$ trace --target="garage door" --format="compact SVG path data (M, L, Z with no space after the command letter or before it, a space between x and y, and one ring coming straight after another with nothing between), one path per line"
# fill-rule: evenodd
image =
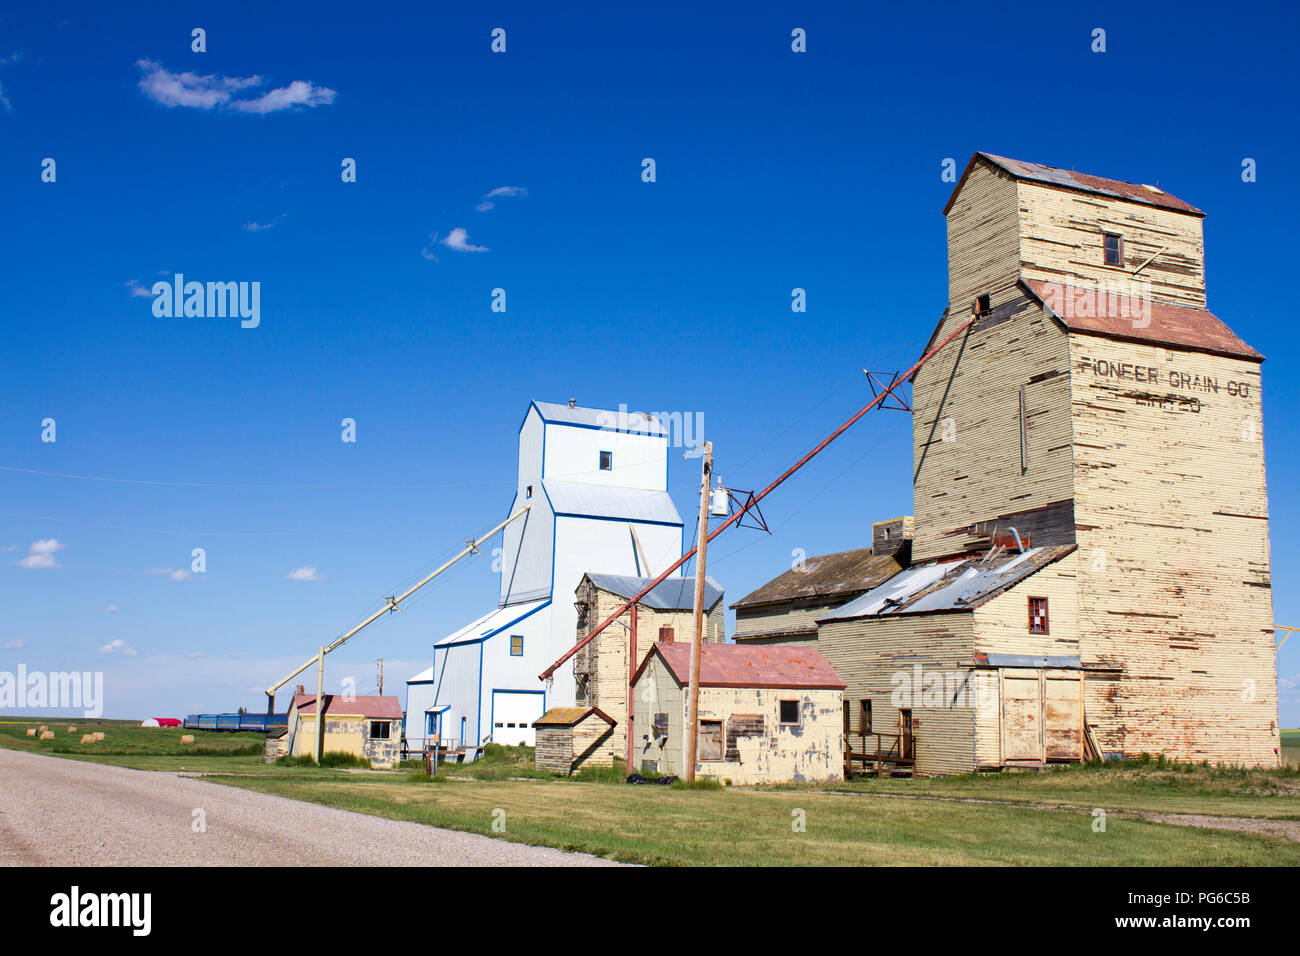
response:
M1013 676L1006 674L1003 679L1002 695L1003 741L1003 761L1042 761L1041 717L1042 709L1039 678L1037 674L1030 676Z
M531 724L543 714L544 698L542 693L494 691L492 699L492 742L514 746L521 744L535 746L535 734Z

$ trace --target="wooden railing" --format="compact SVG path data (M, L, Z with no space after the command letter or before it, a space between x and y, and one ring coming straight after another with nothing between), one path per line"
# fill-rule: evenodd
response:
M917 741L915 734L884 734L872 732L850 731L845 734L845 779L852 779L855 763L862 765L862 772L880 774L887 763L897 770L910 770L914 767Z

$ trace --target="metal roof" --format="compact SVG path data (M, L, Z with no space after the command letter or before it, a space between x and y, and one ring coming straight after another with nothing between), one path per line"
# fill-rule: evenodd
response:
M871 547L806 558L801 565L794 567L738 600L730 607L740 610L803 599L824 598L847 600L887 580L907 566L911 543L906 543L897 554L873 556Z
M660 610L691 610L694 606L695 576L687 577L669 577L646 594L638 603L647 607ZM625 598L631 598L655 578L588 572L587 576L596 587ZM724 589L716 580L705 574L704 607L706 611L714 606L723 597Z
M971 610L1074 550L1076 545L1029 548L1023 552L1001 552L963 559L942 560L912 567L856 599L818 619L818 623L875 616Z
M606 429L613 431L629 431L660 435L666 435L667 431L651 413L625 411L620 415L619 411L574 406L538 401L532 403L537 408L544 422L574 425L582 427Z
M1089 288L1024 278L1021 283L1071 330L1093 333L1109 337L1151 342L1262 362L1265 357L1244 342L1220 319L1205 309L1113 295Z
M681 525L682 521L670 496L665 491L661 491L557 480L546 478L542 483L555 514L565 516L598 517Z
M433 667L431 666L407 680L407 684L416 683L431 682L433 679Z
M844 689L846 685L823 655L815 648L804 646L714 644L705 643L701 648L699 683L701 687L767 688L780 689ZM687 643L672 643L656 642L652 649L660 656L679 683L686 684L689 680L691 645ZM632 679L635 684L655 654L649 654Z
M499 607L458 630L435 642L434 646L438 647L484 640L496 634L549 603L549 598L535 600Z
M347 697L343 695L327 694L324 697L324 712L327 717L334 715L357 716L375 719L400 719L404 716L399 698L392 696L361 696ZM303 693L294 695L293 704L300 714L315 714L316 694Z
M548 710L531 725L535 728L549 726L574 726L589 717L594 715L605 721L612 727L616 725L616 721L598 708L592 707L556 707Z
M999 156L984 152L975 152L944 209L945 216L950 210L970 171L978 160L983 159L1019 179L1029 180L1095 194L1104 195L1204 217L1203 211L1155 186L1125 182Z

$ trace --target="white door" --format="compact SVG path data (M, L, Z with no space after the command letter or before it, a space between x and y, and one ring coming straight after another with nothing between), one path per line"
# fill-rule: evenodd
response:
M543 714L544 697L542 693L507 691L493 691L491 725L492 742L512 746L522 744L535 746L535 733L531 724Z

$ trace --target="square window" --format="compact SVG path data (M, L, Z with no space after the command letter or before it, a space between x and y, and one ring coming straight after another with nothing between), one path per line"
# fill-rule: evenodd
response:
M723 759L723 741L722 722L713 720L700 720L700 726L698 744L698 759L702 761L717 761Z
M863 698L860 702L861 707L860 722L860 726L862 734L867 734L872 733L872 700Z
M512 635L510 639L510 656L523 656L523 643L524 639L522 635Z
M1028 602L1029 624L1029 634L1049 634L1048 599L1044 597L1029 597Z
M1124 266L1122 238L1118 234L1104 233L1103 237L1104 241L1104 263L1109 266Z
M798 700L781 700L779 703L779 722L783 725L799 725L800 708Z
M526 499L531 499L533 490L533 486L529 484L526 488Z
M975 312L978 318L990 314L991 308L990 294L985 294L977 296L975 307Z
M612 470L612 451L601 451L599 454L599 466L600 470Z
M390 736L390 721L377 721L370 721L370 738L377 740L387 740Z

